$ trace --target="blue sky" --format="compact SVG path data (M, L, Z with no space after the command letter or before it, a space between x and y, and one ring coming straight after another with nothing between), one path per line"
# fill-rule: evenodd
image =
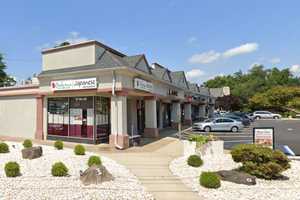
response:
M79 1L55 0L49 1L12 0L1 2L0 52L5 55L9 73L19 79L23 79L33 74L41 72L41 49L54 46L56 42L68 39L75 42L88 39L95 39L123 52L129 55L145 53L150 63L158 62L172 70L183 70L187 72L190 80L201 82L219 74L228 74L240 70L247 71L253 63L261 63L268 67L278 66L280 68L292 67L293 73L299 73L300 69L300 36L300 18L299 13L300 1L294 0L287 1L281 0L253 0L249 1L233 0L191 0L187 1L173 0L158 0L144 1L140 0L120 1L107 1L93 0Z

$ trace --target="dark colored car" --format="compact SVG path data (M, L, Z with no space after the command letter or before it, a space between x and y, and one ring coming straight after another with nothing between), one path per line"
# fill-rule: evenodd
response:
M231 112L233 113L229 113L237 116L238 116L244 119L249 119L251 123L252 122L255 120L253 118L249 117L249 113L241 112Z
M231 114L226 114L224 117L230 118L238 121L241 121L244 126L250 126L251 122L250 119L240 117L236 115L229 113Z

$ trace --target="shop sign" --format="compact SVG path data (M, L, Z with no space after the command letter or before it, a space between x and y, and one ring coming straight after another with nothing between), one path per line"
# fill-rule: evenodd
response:
M149 92L153 92L153 84L150 82L143 80L144 79L135 78L134 81L134 88L140 90L141 90Z
M169 89L168 94L169 95L174 96L178 96L178 92L175 90Z
M258 144L269 147L273 149L274 149L275 145L274 140L274 128L272 127L257 127L253 128L253 142L254 144Z
M67 80L51 81L51 87L52 91L70 90L74 90L89 89L93 89L97 88L97 82L96 78L88 78L86 79L77 79Z

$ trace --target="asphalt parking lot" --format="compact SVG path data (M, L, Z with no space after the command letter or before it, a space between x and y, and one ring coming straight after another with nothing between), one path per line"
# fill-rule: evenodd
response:
M224 142L224 149L231 149L234 145L244 143L252 143L253 139L253 127L274 127L275 133L275 146L282 145L287 145L293 150L296 155L300 155L300 120L289 120L284 119L282 120L258 120L251 124L251 126L247 127L242 131L238 133L224 132L215 132L212 134L225 141Z

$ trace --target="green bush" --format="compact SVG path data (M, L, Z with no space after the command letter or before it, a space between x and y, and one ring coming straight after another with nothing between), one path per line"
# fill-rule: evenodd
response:
M267 147L261 145L249 144L242 144L234 147L231 152L232 157L235 162L241 162L243 166L239 169L254 176L270 180L271 179L276 179L282 177L281 173L286 170L290 168L290 161L285 154L278 150L273 150Z
M64 146L62 141L55 141L54 146L57 150L59 150L63 149L63 145Z
M34 145L32 145L32 141L29 139L27 139L23 141L23 144L24 148L30 148Z
M196 155L191 155L190 157L189 155L187 162L189 166L196 167L200 167L203 163L202 158L201 160L200 156Z
M199 181L201 186L208 188L219 188L221 185L220 177L215 173L213 172L202 172L200 176L200 177Z
M5 164L5 173L7 177L16 177L20 175L20 167L18 163L16 162L9 162Z
M74 149L74 153L77 155L85 155L85 147L84 146L79 144L80 145L76 145Z
M6 143L2 142L0 144L0 153L8 153L9 151L9 147Z
M61 177L62 176L67 176L68 174L68 168L66 167L64 163L60 162L57 162L53 164L52 167L51 172L53 176Z
M88 160L88 165L90 168L93 164L94 165L100 166L102 163L101 158L98 156L90 156Z

